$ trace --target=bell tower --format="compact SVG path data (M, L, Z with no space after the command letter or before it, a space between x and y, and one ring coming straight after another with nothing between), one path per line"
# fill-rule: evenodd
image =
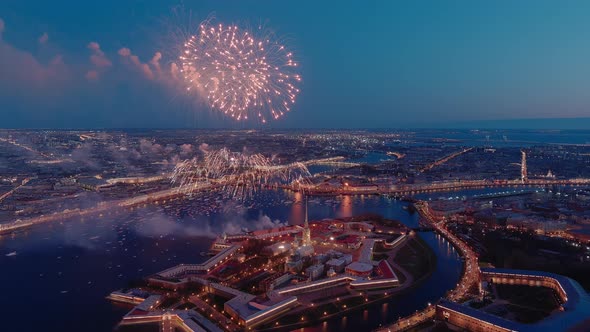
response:
M305 199L305 215L304 228L302 238L302 245L304 246L311 245L311 235L309 227L308 218L308 209L307 202L308 204L307 197Z

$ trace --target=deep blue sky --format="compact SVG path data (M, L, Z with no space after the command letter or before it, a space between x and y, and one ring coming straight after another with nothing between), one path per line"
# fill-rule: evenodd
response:
M270 127L369 127L442 126L463 121L559 117L590 117L590 1L254 1L193 0L184 2L184 8L197 22L213 13L219 22L257 24L262 21L287 40L301 66L303 79L300 97L292 112ZM102 0L98 1L52 1L4 0L0 3L0 18L5 23L0 43L0 127L174 127L235 126L233 122L216 116L164 84L145 79L138 67L116 53L125 46L145 65L158 50L163 53L162 66L172 60L167 35L170 20L184 26L184 20L176 20L170 11L179 1ZM91 42L99 43L100 50L88 49ZM91 54L101 58L92 63Z

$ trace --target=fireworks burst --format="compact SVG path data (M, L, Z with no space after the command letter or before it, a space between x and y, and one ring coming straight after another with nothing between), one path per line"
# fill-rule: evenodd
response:
M232 152L225 148L218 150L206 152L203 160L195 158L181 162L176 167L173 174L172 182L179 185L178 189L188 194L204 188L213 188L220 189L231 197L241 199L248 198L265 185L269 186L296 181L304 181L310 174L305 165L301 163L295 163L284 165L274 165L271 160L260 154L252 154Z
M298 64L293 59L292 53L286 50L285 46L274 40L273 36L257 37L250 31L241 29L234 25L214 25L207 21L199 26L198 32L187 39L179 57L179 66L187 91L194 91L205 96L208 104L212 109L222 112L237 120L246 120L250 118L257 118L264 123L269 119L277 119L291 109L299 92L297 85L301 78L297 71Z

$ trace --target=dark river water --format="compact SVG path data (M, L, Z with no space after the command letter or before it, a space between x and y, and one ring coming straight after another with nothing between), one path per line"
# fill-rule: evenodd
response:
M230 209L205 217L179 219L156 208L148 208L116 215L107 215L82 221L76 220L40 226L21 233L0 237L0 298L0 312L4 319L2 331L112 331L129 307L113 304L104 298L112 291L127 286L129 281L138 279L180 263L195 263L206 259L199 254L208 249L213 239L211 234L267 227L281 223L300 224L304 219L303 205L296 202L300 197L292 193L277 192L261 196L259 203L248 209ZM432 247L438 259L436 271L418 287L383 304L375 305L364 311L330 320L320 326L309 329L314 331L365 330L389 323L437 300L458 281L462 264L455 250L443 239L433 233L419 233L421 237ZM316 220L333 217L350 216L368 212L378 213L388 218L399 220L411 227L417 226L419 219L402 208L406 203L378 196L336 197L334 198L311 198L309 204L309 219ZM5 255L16 251L14 257Z

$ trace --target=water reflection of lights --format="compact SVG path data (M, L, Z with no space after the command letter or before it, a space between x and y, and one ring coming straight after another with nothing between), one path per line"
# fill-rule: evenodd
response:
M294 195L294 200L292 205L291 203L291 214L289 219L290 219L293 224L302 224L304 223L305 213L305 208L304 197L302 193L297 191Z
M387 316L388 310L388 303L383 303L381 307L382 320L384 320L386 319L388 315Z
M344 217L350 217L352 216L352 212L353 206L352 197L348 195L344 195L342 199L340 206L339 216Z

